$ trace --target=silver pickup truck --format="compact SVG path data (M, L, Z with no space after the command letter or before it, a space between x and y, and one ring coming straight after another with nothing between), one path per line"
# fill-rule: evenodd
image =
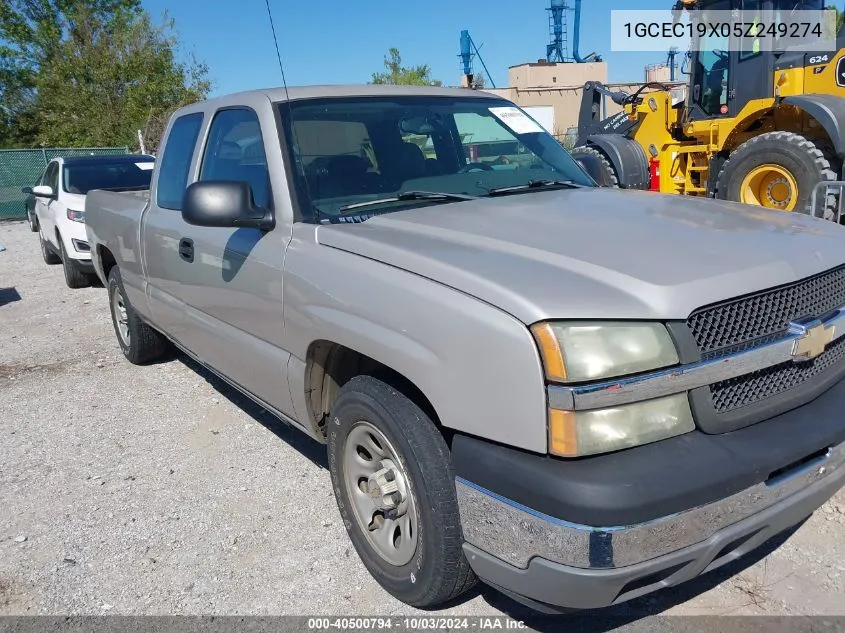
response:
M149 192L90 192L86 204L87 230L96 272L106 284L117 340L130 363L151 362L172 343L269 410L327 447L332 484L347 533L368 570L388 592L412 606L433 606L462 594L479 578L539 610L590 608L615 604L682 582L735 560L816 511L845 481L845 228L809 217L720 202L599 188L576 161L524 111L492 94L454 89L363 86L274 89L226 96L182 108L169 121Z

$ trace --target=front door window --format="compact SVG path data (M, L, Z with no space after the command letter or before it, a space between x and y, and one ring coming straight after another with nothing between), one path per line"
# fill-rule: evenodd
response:
M708 30L708 34L696 40L697 48L693 55L694 61L693 70L693 100L709 116L723 115L728 113L730 45L730 39L719 34L714 34ZM724 1L715 3L706 10L701 11L701 16L695 18L705 24L709 23L711 11L724 11L730 9L729 2Z
M723 48L715 47L709 50L698 51L697 66L695 70L696 86L696 101L708 115L727 114L729 75L729 58L727 50L728 41L724 38L724 42L713 42Z

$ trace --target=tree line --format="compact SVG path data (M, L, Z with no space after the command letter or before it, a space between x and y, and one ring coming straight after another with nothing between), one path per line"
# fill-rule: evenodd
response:
M173 109L206 97L211 87L207 66L189 55L180 57L180 46L173 22L166 14L156 23L142 7L140 0L0 0L0 147L32 147L139 146L137 131L141 130L147 150L155 150L165 123Z
M160 23L155 23L137 0L0 0L0 148L25 147L50 147L139 146L138 133L140 129L146 151L155 151L171 113L177 108L207 97L211 87L207 65L190 56L179 59L180 45L172 20L165 15ZM442 82L432 79L429 65L403 66L399 50L391 47L384 59L385 72L372 74L371 83L379 84L440 86Z

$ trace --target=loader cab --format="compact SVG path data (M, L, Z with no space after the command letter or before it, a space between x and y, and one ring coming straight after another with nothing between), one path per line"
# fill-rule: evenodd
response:
M744 50L739 37L716 35L709 33L704 37L695 39L690 56L690 85L688 107L688 121L736 117L749 101L774 97L774 71L777 60L784 51L770 50L762 45L749 49L746 42ZM824 8L824 0L711 0L702 2L692 11L691 20L706 23L719 21L712 12L737 10L742 11L743 19L753 21L780 20L785 12L796 10L820 10Z

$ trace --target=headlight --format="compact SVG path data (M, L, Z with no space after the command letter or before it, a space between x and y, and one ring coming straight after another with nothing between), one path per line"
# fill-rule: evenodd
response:
M686 392L666 397L611 408L581 411L566 411L553 409L549 411L549 453L565 457L575 457L610 452L653 442L689 432L694 430L694 424Z
M621 376L670 366L679 363L676 348L664 325L656 323L616 322L553 322L535 324L531 329L540 349L546 376L549 381L565 383L588 381Z
M71 209L67 209L66 214L68 219L72 221L84 223L85 221L85 212Z

